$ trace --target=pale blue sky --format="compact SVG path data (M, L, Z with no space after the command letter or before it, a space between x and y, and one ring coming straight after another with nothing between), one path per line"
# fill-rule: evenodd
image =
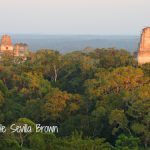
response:
M150 0L0 0L0 33L24 33L29 34L27 33L46 34L87 34L114 35L138 35L142 28L146 26L150 26Z

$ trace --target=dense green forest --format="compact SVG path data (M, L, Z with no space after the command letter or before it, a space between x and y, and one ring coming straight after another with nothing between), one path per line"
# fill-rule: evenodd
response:
M7 126L7 133L0 133L0 150L148 150L150 147L150 63L138 67L136 58L131 54L125 50L105 49L96 49L90 52L80 51L75 51L70 53L62 54L56 51L50 50L40 50L34 53L30 53L26 61L22 61L20 57L16 58L5 53L0 59L0 124ZM9 126L14 123L20 125L28 124L34 128L37 123L44 125L53 125L58 126L59 130L58 133L38 133L34 132L30 133L11 133Z

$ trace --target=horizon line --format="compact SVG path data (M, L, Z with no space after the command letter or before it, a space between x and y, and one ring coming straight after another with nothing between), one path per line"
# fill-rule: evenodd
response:
M50 36L48 35L53 36L141 36L137 34L90 34L86 33L88 34L84 34L76 33L78 34L73 33L67 34L69 33L65 34L61 34L63 33L57 34L59 33L54 34L48 33L13 33L5 32L7 33L1 32L0 31L0 35L41 35Z

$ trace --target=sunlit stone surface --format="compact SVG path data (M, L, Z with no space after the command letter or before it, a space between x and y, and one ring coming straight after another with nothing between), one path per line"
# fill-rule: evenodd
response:
M138 62L141 66L141 64L150 63L150 27L146 27L148 28L144 28L142 33L141 38L139 50L138 55Z
M28 45L24 43L17 43L14 45L13 45L11 37L8 35L3 35L0 42L0 55L6 52L13 55L14 56L16 56L25 57L25 56L28 51Z

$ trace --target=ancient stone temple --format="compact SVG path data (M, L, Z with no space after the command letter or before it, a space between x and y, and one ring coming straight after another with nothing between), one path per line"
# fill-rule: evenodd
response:
M139 65L147 63L150 63L150 27L146 27L148 28L144 28L142 33L141 38L139 49L138 56L138 61Z
M25 57L28 51L28 45L23 43L18 43L14 45L13 44L10 36L6 35L3 35L0 43L0 53L1 55L5 53L6 52L12 55L18 57L16 56Z
M16 43L14 46L14 56L23 56L27 53L28 47L28 45L24 43Z
M11 37L7 35L3 35L1 41L0 46L0 50L1 52L10 51L11 52L12 51L13 53L13 46L12 42Z

